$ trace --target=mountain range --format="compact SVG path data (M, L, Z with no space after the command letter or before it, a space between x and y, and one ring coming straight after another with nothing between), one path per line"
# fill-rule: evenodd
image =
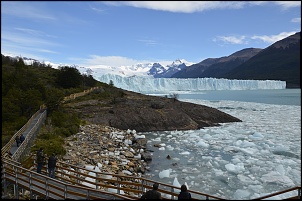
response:
M293 35L276 42L264 49L258 48L249 48L243 49L232 54L231 55L218 58L208 58L196 64L189 62L184 59L177 59L169 65L163 65L159 63L142 63L130 66L122 66L116 67L99 65L97 68L90 68L73 65L82 73L91 75L97 79L100 75L107 74L116 74L129 77L132 76L144 76L158 78L202 78L207 77L233 79L256 80L277 80L286 81L286 88L300 88L300 32L298 32ZM25 63L29 64L36 60L33 59L23 58ZM57 67L60 65L54 64L52 66Z
M170 76L176 78L200 78L207 77L231 79L254 80L279 80L286 81L287 88L300 88L300 32L295 33L295 34L276 42L265 49L253 48L249 48L241 50L230 55L230 56L218 58L210 58L186 68Z

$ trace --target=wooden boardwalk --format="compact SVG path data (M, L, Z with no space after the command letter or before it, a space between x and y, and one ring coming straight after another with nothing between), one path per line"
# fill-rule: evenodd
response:
M88 187L84 187L73 185L69 183L55 179L49 177L21 167L19 163L14 163L13 161L5 160L3 163L4 170L2 173L2 182L6 185L10 183L15 185L15 191L14 193L17 199L19 199L19 193L20 189L29 191L31 200L35 196L45 199L71 199L75 200L86 199L92 199L115 200L122 200L129 199L129 197L121 195L99 190L93 189Z
M37 123L39 119L40 119L43 114L44 113L39 113L30 123L28 127L23 131L25 132L22 132L25 138L26 139L31 130L32 130ZM17 147L17 143L15 143L17 142L13 143L10 149L10 152L12 155L15 154L15 153L19 147Z

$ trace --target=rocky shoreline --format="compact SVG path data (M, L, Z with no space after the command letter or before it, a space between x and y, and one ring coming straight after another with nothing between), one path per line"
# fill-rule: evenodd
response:
M71 164L83 167L92 166L98 166L101 172L129 175L133 176L140 177L146 172L148 161L152 160L150 151L146 149L146 144L147 142L144 135L137 135L135 130L122 130L112 127L95 124L80 126L80 132L65 139L64 147L67 152L65 156L63 156L63 161L67 161Z

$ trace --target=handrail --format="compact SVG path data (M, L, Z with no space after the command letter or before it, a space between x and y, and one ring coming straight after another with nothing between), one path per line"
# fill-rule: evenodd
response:
M34 127L30 130L25 139L23 143L21 143L21 144L13 155L12 158L20 162L21 156L25 154L25 150L28 149L29 151L29 145L30 147L33 141L33 137L34 138L36 134L37 136L37 131L41 126L44 122L46 118L47 111L45 110L44 110L38 120Z
M93 170L89 170L84 167L82 167L66 163L61 161L57 161L56 170L56 179L76 185L80 186L87 187L98 190L105 189L109 190L114 191L118 194L124 193L132 197L130 199L137 199L147 190L152 189L152 184L156 182L160 184L160 189L157 190L162 193L162 197L166 199L177 198L178 192L180 191L180 187L175 186L142 177L138 177L126 175L116 174L104 172L100 172ZM192 190L188 190L192 195L192 199L211 199L224 200L221 198ZM34 161L33 166L29 169L35 169L36 165L35 159L35 155L30 155ZM42 174L47 174L47 161L42 170ZM95 173L95 176L91 176L93 175L88 173Z
M83 96L99 88L100 87L93 87L87 90L82 91L84 92L75 93L68 96L64 97L62 103L63 103L69 100L74 99L78 97Z
M296 190L298 190L298 192L297 196L299 200L301 196L301 186L297 186L292 188L291 188L277 192L267 195L257 198L251 200L260 200L273 197L278 195L282 194Z
M28 127L36 117L41 111L42 110L38 110L35 114L31 116L31 117L28 121L20 130L15 133L7 144L2 147L1 151L1 155L4 156L4 154L9 152L12 146L15 142L15 138L18 136L20 137L21 135Z
M98 191L105 191L109 192L109 188L117 194L124 196L128 196L128 198L133 199L139 199L140 195L146 191L152 188L152 184L156 182L160 184L159 192L161 192L163 196L163 199L172 199L177 198L178 193L174 192L173 189L181 190L180 188L175 186L163 183L149 179L141 177L137 177L125 175L115 174L91 170L87 170L86 168L73 165L60 161L58 161L56 171L56 180L75 186L79 186L85 188L89 188ZM194 199L223 199L218 197L209 195L199 192L191 190L188 190L192 195L193 200ZM252 200L258 200L268 198L295 190L299 190L297 197L300 198L301 187L296 187L285 190L258 198ZM42 174L47 175L47 164L43 167ZM35 169L35 161L30 169ZM88 172L92 172L96 174L96 176L92 176ZM200 196L205 196L202 198ZM30 156L34 157L35 155ZM86 184L85 186L84 181Z
M92 189L88 187L77 186L66 183L67 182L57 180L35 172L22 167L10 162L5 158L2 162L2 179L6 182L15 182L20 187L31 190L34 193L48 198L59 199L72 198L76 197L76 199L84 199L91 198L98 199L106 197L110 199L111 198L129 199L129 197L122 195L117 194L99 190ZM64 191L64 189L68 189L63 194L57 191ZM19 179L10 179L14 177ZM36 182L36 184L33 183Z

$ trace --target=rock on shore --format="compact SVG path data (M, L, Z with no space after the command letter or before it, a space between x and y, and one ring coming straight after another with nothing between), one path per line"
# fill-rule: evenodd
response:
M64 146L67 152L63 159L65 161L71 164L83 167L94 166L99 168L101 172L105 172L109 173L136 176L140 177L146 170L148 160L152 160L146 149L146 140L144 135L137 135L135 130L122 130L106 126L94 124L91 124L80 127L80 132L65 139L65 144Z

